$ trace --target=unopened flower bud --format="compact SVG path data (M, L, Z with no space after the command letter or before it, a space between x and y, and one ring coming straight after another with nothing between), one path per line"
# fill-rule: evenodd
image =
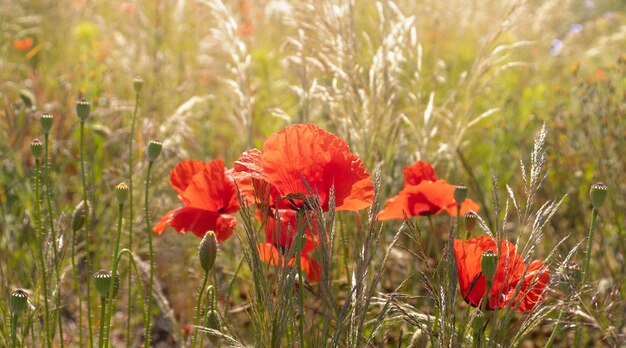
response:
M162 144L160 141L156 140L150 140L148 144L148 157L151 162L157 159L161 152L162 148Z
M90 104L86 99L82 98L77 101L76 106L76 112L82 122L86 121L90 114Z
M219 316L216 310L214 309L210 309L207 315L207 327L213 329L217 331L221 331L221 320L220 322Z
M37 139L36 139L32 141L30 145L31 151L33 155L36 159L40 159L43 153L43 146L41 142Z
M86 214L90 214L91 208L90 204L88 203L86 204L87 208L85 208L85 201L81 201L75 208L73 211L72 216L72 230L75 232L81 229L84 223L85 217Z
M41 115L40 119L40 123L44 131L44 133L49 133L52 127L53 123L53 115L49 113L45 113Z
M591 186L590 195L592 204L594 209L599 209L603 204L608 194L608 188L603 182L599 182Z
M118 204L121 205L125 204L128 195L129 189L128 185L125 183L119 183L115 188L117 196Z
M11 293L10 300L10 307L11 311L14 315L18 315L26 308L28 300L28 295L24 290L18 289Z
M465 227L467 232L471 232L474 228L476 224L478 218L477 214L473 211L469 211L464 217L465 221Z
M200 244L198 253L201 266L205 272L208 272L214 265L217 253L217 240L215 235L213 231L208 231L203 238Z
M120 285L119 275L116 276L114 281L111 272L104 270L100 270L94 274L94 282L96 289L100 295L100 297L104 299L108 299L110 288L112 283L114 284L113 291L113 299L117 295Z
M140 77L135 77L133 81L133 87L136 94L137 92L137 94L141 92L144 82L142 78Z
M491 282L496 272L498 260L498 257L496 253L490 250L488 250L482 254L481 261L481 270L483 274L486 278L487 282Z
M463 203L467 197L467 187L462 185L459 185L455 186L454 194L454 198L457 204L459 205Z

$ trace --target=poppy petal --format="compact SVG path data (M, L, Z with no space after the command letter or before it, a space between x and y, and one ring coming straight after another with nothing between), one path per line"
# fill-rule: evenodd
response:
M418 161L410 166L404 166L404 177L405 175L404 187L421 184L420 183L425 180L428 181L436 181L437 179L436 175L432 166L430 163L423 161Z
M198 160L185 160L176 164L170 174L170 183L175 190L177 191L179 195L182 195L189 185L196 174L202 171L205 167L205 162Z
M161 219L153 228L154 232L160 235L168 225L180 233L186 233L190 231L199 237L203 237L207 231L215 231L217 240L221 242L227 239L232 233L236 224L236 219L232 216L224 214L219 214L205 210L192 207L183 207L178 209L169 211Z
M231 176L226 175L224 165L221 160L215 160L208 163L198 172L194 175L188 183L183 193L180 194L181 199L185 205L193 207L221 213L235 213L239 208L239 201L234 181Z

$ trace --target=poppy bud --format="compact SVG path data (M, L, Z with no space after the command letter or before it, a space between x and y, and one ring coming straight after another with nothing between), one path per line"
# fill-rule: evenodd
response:
M82 122L86 121L90 114L90 104L86 99L82 98L77 101L76 106L76 112Z
M40 119L40 123L43 129L45 134L49 133L50 129L52 128L53 122L53 115L49 113L45 113L41 115Z
M30 145L31 151L33 155L36 159L40 159L42 154L43 154L43 146L41 142L37 139L36 139L32 141Z
M150 140L148 144L148 155L149 161L153 162L152 161L156 160L160 154L162 149L162 144L160 141L156 140Z
M605 200L608 194L608 188L604 183L600 182L597 183L591 186L590 194L591 198L591 201L594 209L598 209L601 207Z
M83 224L84 224L85 212L85 201L81 201L75 208L73 211L72 216L72 229L74 232L77 231L82 228ZM87 214L89 214L91 210L91 207L89 203L87 203Z
M113 278L111 272L104 270L100 270L94 274L94 283L97 290L101 298L107 299L109 294L111 283L113 282ZM116 297L117 293L118 293L120 284L119 275L116 275L114 282L113 297Z
M17 316L25 309L27 305L28 297L27 293L23 289L18 289L11 293L10 300L10 308L12 313Z
M210 309L207 315L207 327L215 330L220 331L221 327L221 322L218 315L217 311L214 309Z
M470 211L464 216L465 220L465 226L466 230L468 233L472 231L475 227L478 216L477 215L474 211Z
M497 254L490 250L488 250L482 254L481 261L481 270L483 274L486 278L489 284L496 273L497 264L498 262L498 258Z
M467 197L467 187L463 185L456 185L455 187L454 194L454 198L457 204L459 205L464 202Z
M213 231L208 231L203 238L200 244L198 252L201 266L205 272L208 272L213 266L215 262L217 251L217 242L216 237Z
M144 81L143 80L141 77L135 77L133 81L133 87L136 94L140 93L142 89Z
M117 196L118 203L119 205L123 205L126 201L128 195L129 189L128 185L125 183L119 183L115 188Z

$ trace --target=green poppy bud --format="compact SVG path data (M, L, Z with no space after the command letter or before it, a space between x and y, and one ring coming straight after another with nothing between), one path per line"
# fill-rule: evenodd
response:
M201 266L205 272L208 272L214 265L217 253L217 240L215 235L213 231L208 231L203 238L200 244L198 253L200 261Z
M599 209L603 204L608 194L608 188L603 182L599 182L591 186L590 195L592 204L594 209Z
M481 261L481 270L486 279L488 283L491 282L496 272L498 260L498 256L494 251L488 250L482 254Z
M45 113L41 115L40 119L40 123L43 129L46 134L51 130L53 123L53 115L49 113Z
M210 309L207 315L207 327L215 330L220 331L221 329L221 322L219 318L219 316L216 310L214 309Z
M463 185L459 185L455 186L454 194L454 198L458 205L462 204L465 200L467 197L467 187Z
M162 144L160 141L156 140L150 140L148 144L148 157L151 162L157 159L161 152L162 148Z
M33 155L36 159L40 159L43 153L43 144L37 139L36 139L32 141L30 145L31 151Z
M76 106L76 112L82 122L85 122L88 117L89 117L90 113L90 104L86 99L82 98L77 101Z
M109 294L111 284L114 283L113 293L113 297L117 297L116 296L119 290L120 284L119 275L116 276L114 281L111 272L104 270L100 270L94 274L94 282L96 289L100 295L100 298L107 299Z
M129 189L128 185L125 183L119 183L115 188L117 196L118 204L121 205L125 204L128 195Z
M10 307L11 311L14 315L18 315L27 307L28 297L27 293L23 289L18 289L11 293L10 300Z
M81 229L84 223L85 214L85 210L86 210L88 215L91 211L91 207L89 203L87 203L87 208L85 209L85 205L85 201L81 201L75 208L73 211L72 216L72 230L75 232Z
M137 92L137 94L141 92L144 82L142 78L140 77L135 77L133 81L133 87L136 94Z

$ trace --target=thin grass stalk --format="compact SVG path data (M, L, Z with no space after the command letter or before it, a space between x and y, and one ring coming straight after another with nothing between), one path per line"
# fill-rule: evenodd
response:
M44 194L46 198L47 210L47 215L48 228L50 229L53 246L53 258L57 287L55 299L58 327L59 327L59 336L60 348L64 348L64 337L62 324L61 303L60 269L57 255L58 249L56 233L54 227L54 222L52 214L52 207L50 193L50 183L48 159L49 137L49 132L45 130L44 135L44 186L45 190Z
M106 317L104 322L101 322L101 326L106 325L104 333L100 338L99 348L107 347L107 343L110 335L111 323L111 315L113 308L113 298L115 278L117 274L117 270L119 257L119 247L121 236L124 204L120 202L118 205L118 218L114 251L112 257L112 264L111 271L113 282L109 289L109 293L107 298L106 311ZM126 340L130 340L128 336Z
M149 279L147 292L146 296L147 308L144 314L145 315L144 322L145 325L144 330L145 334L144 341L145 348L150 347L150 341L151 333L150 335L152 299L152 295L154 272L154 257L151 227L149 209L149 193L150 177L151 171L154 161L150 160L148 164L145 187L144 206L149 252ZM132 207L132 189L130 189L131 193L130 198Z
M200 310L202 302L202 296L206 287L208 280L209 276L208 271L206 271L204 277L197 299L196 304L196 319L195 323L194 334L191 347L194 348L196 347L197 338L198 334L198 327L200 324Z
M136 117L138 111L139 95L138 90L135 94L135 102L133 114L131 118L131 125L129 138L128 161L128 168L129 172L128 176L129 196L129 222L128 226L129 236L129 241L128 248L132 251L133 237L133 223L134 219L133 198L133 141ZM128 289L127 320L126 327L127 347L130 347L130 335L131 319L132 305L133 301L131 301L132 297L132 273L128 271ZM145 328L146 336L149 332L149 328ZM151 298L150 294L148 298ZM151 269L152 271L152 264Z
M39 158L35 158L36 165L35 184L35 218L38 241L38 249L40 265L40 269L42 280L42 289L44 297L44 331L47 347L52 347L50 331L50 325L49 310L48 297L47 276L44 253L45 234L43 230L41 215L40 188L41 184L41 162Z
M12 314L11 317L11 346L12 348L16 348L18 347L17 342L17 331L18 317L16 314Z
M563 305L560 311L556 321L555 326L545 346L545 348L551 348L556 337L560 332L560 325L561 321L564 311L565 305Z
M80 153L81 175L83 190L83 200L87 210L84 216L85 246L85 254L87 274L91 274L91 267L89 247L90 242L89 227L89 214L88 205L87 186L85 170L84 139L84 130L85 122L81 118L80 125ZM87 321L88 323L88 336L89 347L93 347L93 332L91 316L91 293L88 281L86 288Z

